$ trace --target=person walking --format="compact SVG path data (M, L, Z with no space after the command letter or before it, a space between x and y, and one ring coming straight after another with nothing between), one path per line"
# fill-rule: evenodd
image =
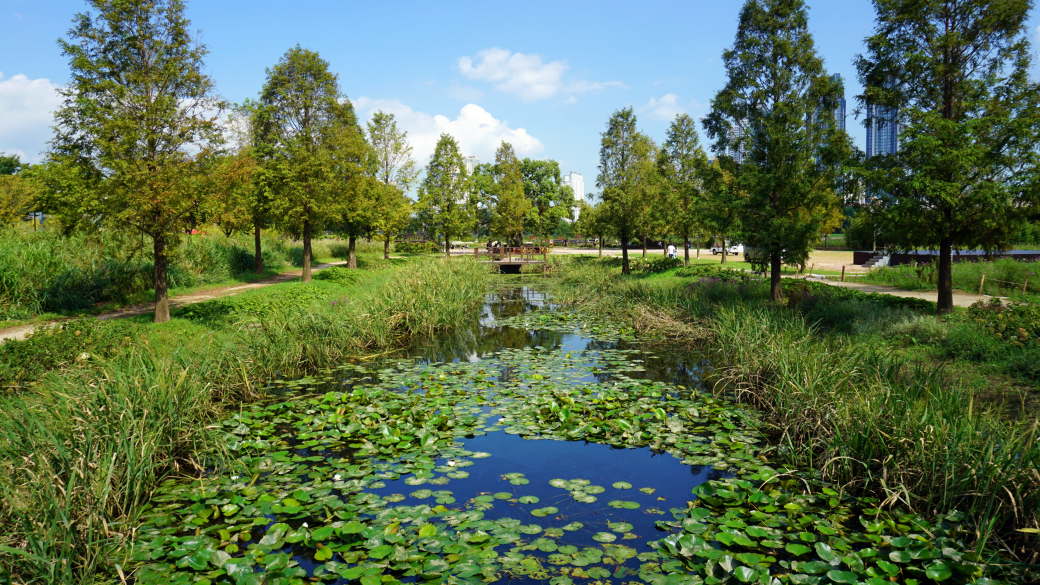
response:
M672 244L669 244L667 248L667 254L669 258L675 259L677 256L677 251L676 247Z

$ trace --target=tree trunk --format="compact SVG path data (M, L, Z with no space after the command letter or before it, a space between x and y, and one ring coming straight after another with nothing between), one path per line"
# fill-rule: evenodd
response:
M697 235L696 250L696 256L699 261L700 258L700 246L701 242L700 238L700 234Z
M355 235L348 235L348 268L353 269L357 269L356 246L356 239L357 239Z
M261 244L261 229L258 222L254 227L254 246L255 250L254 257L254 269L257 274L261 274L263 271L263 264Z
M168 293L166 242L164 235L158 235L153 237L154 275L155 310L154 323L164 323L170 321L170 311Z
M311 222L305 219L303 226L303 260L302 277L301 279L303 283L311 283L312 246L311 248Z
M598 239L599 260L602 260L603 254L603 238L601 235Z
M446 259L450 259L451 254L450 251L450 234L446 228L445 233L445 253Z
M622 272L624 274L630 274L629 260L628 253L628 235L627 230L622 230L620 235L621 235L622 260L623 258Z
M684 239L684 265L689 267L690 258L690 254L689 250L690 246L690 241L687 235Z
M390 236L385 236L384 243L384 259L389 260L390 258Z
M724 244L722 247L721 258L721 264L724 265L727 263L727 248Z
M952 293L952 239L948 237L940 237L940 251L937 279L938 291L937 307L939 315L952 313L954 309Z
M771 299L775 302L782 302L783 296L781 282L781 256L775 253L770 255L770 271Z
M643 246L642 255L643 258L646 259L647 255L648 237L644 235L642 239Z

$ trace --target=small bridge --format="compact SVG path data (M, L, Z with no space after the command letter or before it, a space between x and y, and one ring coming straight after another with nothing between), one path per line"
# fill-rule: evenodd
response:
M497 265L502 274L519 274L523 265L541 265L544 271L547 264L547 256L550 249L546 247L500 247L488 248L474 248L474 257L480 262Z

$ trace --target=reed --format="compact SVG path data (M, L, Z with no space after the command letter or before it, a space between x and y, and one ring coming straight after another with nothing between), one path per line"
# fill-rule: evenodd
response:
M17 583L80 583L118 578L129 541L153 489L167 476L198 473L207 465L234 466L234 461L225 458L214 426L223 414L263 395L260 390L271 377L306 375L335 365L347 358L397 347L415 336L452 328L471 318L493 282L487 269L473 261L436 258L365 272L354 286L331 283L277 285L251 294L275 297L294 287L309 286L325 289L320 298L296 304L246 303L269 308L264 314L211 323L177 319L162 328L139 323L126 350L85 365L71 365L42 373L29 388L0 398L0 583L6 575Z

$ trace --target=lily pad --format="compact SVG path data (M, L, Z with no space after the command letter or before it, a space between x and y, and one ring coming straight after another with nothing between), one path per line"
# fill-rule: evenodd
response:
M618 538L615 534L608 532L598 532L593 535L593 539L599 542L608 543L613 542Z
M612 484L612 487L619 489L630 489L634 486L630 483L622 481L619 481Z

